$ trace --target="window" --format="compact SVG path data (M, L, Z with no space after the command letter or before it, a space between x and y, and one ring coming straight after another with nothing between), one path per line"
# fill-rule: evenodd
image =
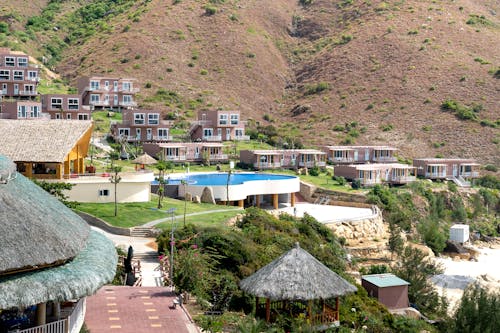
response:
M90 103L94 103L93 104L101 102L100 101L100 95L96 94L91 94L90 97Z
M0 80L10 80L10 70L0 70Z
M79 99L77 98L68 98L68 109L71 110L78 110L79 108Z
M37 80L38 78L38 72L36 71L28 71L28 78L31 80Z
M58 113L55 114L55 119L60 119L61 117L62 116Z
M244 133L243 129L235 129L235 136L237 137L241 137L245 134Z
M34 85L24 85L24 90L25 94L27 94L31 95L35 94L35 89Z
M90 81L90 90L98 90L99 88L99 81Z
M66 116L68 120L71 119L72 119L72 115L69 113L67 113Z
M13 72L13 76L14 80L24 80L24 71L20 70L22 71L14 70Z
M89 115L87 114L78 114L78 120L89 120Z
M238 125L239 123L239 115L237 114L231 114L231 125Z
M109 196L109 192L110 193L108 189L100 189L98 193L99 193L99 196Z
M132 102L132 96L128 95L124 95L123 98L123 103L126 104L131 104Z
M144 125L145 123L145 114L143 113L134 113L134 124L137 125Z
M219 125L227 125L228 123L228 115L226 114L220 114L219 117Z
M18 66L21 67L27 67L28 65L28 58L20 57L17 58Z
M163 138L168 138L168 129L166 128L159 128L157 132L158 133L158 137Z
M40 115L40 110L39 106L33 105L35 106L30 106L30 117L33 118L38 118Z
M203 131L203 135L206 137L211 137L213 133L213 129L211 128L205 128Z
M13 57L5 57L5 65L8 66L13 66L11 67L15 66L15 58Z
M148 114L148 124L153 125L158 125L159 123L159 114L157 113L153 113L155 114Z
M131 89L131 83L129 82L123 82L122 85L122 90L125 91L130 91Z
M119 131L119 136L122 137L126 137L130 136L130 129L128 128L120 128Z
M62 108L62 98L51 98L51 109L57 109L61 110Z
M105 81L104 84L106 90L109 90L109 81Z
M24 105L18 105L18 118L26 118L27 114L27 107Z

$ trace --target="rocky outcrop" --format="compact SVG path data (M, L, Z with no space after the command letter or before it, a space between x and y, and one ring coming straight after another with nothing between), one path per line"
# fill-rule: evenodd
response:
M200 200L204 203L210 203L215 205L216 204L214 196L212 187L205 187L203 190Z
M337 223L332 223L325 225L328 227L339 237L343 237L347 240L359 240L370 239L370 240L378 238L379 239L385 238L387 234L386 228L383 222L382 214L377 209L377 214L373 217L370 218L352 221L345 221Z

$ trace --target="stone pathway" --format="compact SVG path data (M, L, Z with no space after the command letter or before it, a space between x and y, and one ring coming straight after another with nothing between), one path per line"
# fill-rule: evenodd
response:
M87 307L85 321L87 327L91 333L107 333L111 332L130 333L156 332L169 333L200 333L181 306L177 306L174 310L172 306L175 295L166 288L158 287L104 286L94 295L87 298Z

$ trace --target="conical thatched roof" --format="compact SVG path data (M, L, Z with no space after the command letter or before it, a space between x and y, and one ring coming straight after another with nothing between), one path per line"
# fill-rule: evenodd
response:
M61 301L74 299L91 294L104 284L112 280L116 269L117 256L112 242L96 232L91 232L86 222L57 200L23 176L11 172L12 162L0 155L0 240L0 309L7 309L13 307L23 307L51 300Z
M61 263L74 257L84 248L90 230L88 225L76 214L51 195L20 174L17 174L16 178L4 184L0 182L0 275L7 272ZM11 165L11 161L0 155L0 170L4 170Z
M142 155L141 155L132 161L132 163L137 164L141 164L148 165L155 164L158 162L155 159L146 153Z
M357 288L342 278L320 262L305 250L301 249L297 242L297 246L289 251L240 282L241 289L250 294L260 297L268 298L272 300L302 300L325 299L344 295L348 293L355 292Z

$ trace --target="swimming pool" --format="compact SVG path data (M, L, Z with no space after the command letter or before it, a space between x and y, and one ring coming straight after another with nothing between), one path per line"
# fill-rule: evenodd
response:
M185 186L179 186L179 196L183 197L185 193L201 196L205 187L209 187L213 190L214 198L218 201L235 201L244 200L251 196L278 195L288 195L300 191L300 180L297 176L263 173L236 172L228 174L227 172L218 172L214 173L203 173L195 174L169 175L168 185L181 185L185 180ZM152 185L159 184L156 180ZM282 200L286 200L283 196Z

